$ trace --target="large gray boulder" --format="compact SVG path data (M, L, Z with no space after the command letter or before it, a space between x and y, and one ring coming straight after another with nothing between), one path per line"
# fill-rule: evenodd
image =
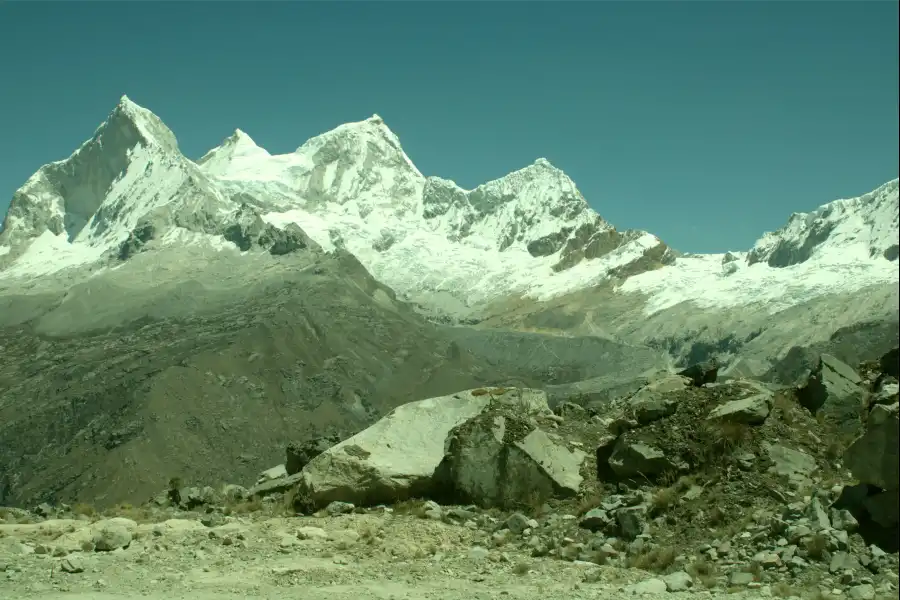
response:
M334 435L322 436L301 442L293 442L288 444L286 448L286 454L285 469L288 476L293 475L299 472L313 459L331 447L340 442L339 436Z
M622 479L653 477L664 473L677 471L682 466L674 461L651 442L639 439L630 439L626 436L622 436L617 441L608 460L609 466L617 478Z
M274 480L282 479L288 475L286 468L284 464L280 464L263 471L259 474L256 481L257 485Z
M440 492L445 499L487 507L515 508L524 505L535 505L553 497L573 497L579 492L582 481L581 469L588 455L577 448L568 448L564 440L541 429L537 424L540 416L549 417L544 411L530 415L523 411L515 412L505 408L487 411L454 428L447 439L445 456L435 476L442 488Z
M900 442L900 405L896 402L891 405L875 404L868 416L865 432L856 439L844 453L844 464L860 483L856 486L847 487L836 504L848 509L860 522L862 535L886 550L895 551L900 547L900 471L900 459L897 454Z
M673 393L682 391L692 384L692 380L687 376L666 374L646 384L629 397L626 403L626 409L633 415L639 424L646 424L674 414L677 409L678 402Z
M890 406L875 405L868 417L866 431L847 448L844 455L844 464L860 482L869 484L885 490L892 490L900 487L900 458L898 458L898 447L900 447L900 421L897 416L900 405L896 403Z
M843 430L852 432L859 428L866 395L862 380L855 370L831 355L822 354L816 366L805 383L797 392L798 402L814 414L823 412L828 420Z
M763 392L745 398L730 401L716 407L709 414L707 419L712 421L752 425L761 425L767 418L773 405L773 393Z
M431 495L433 486L433 474L445 456L445 440L453 428L477 416L492 406L503 405L521 413L550 412L544 392L527 389L479 389L413 402L400 406L365 430L333 446L313 459L296 475L298 495L315 508L335 501L342 501L360 505L391 503L408 498Z
M718 372L720 366L715 358L706 361L694 364L679 372L677 374L686 377L690 379L693 385L699 387L709 383L713 383L717 380Z
M763 447L770 462L769 471L777 476L784 477L793 488L800 489L811 485L813 475L818 469L815 459L804 452L780 444L764 443Z

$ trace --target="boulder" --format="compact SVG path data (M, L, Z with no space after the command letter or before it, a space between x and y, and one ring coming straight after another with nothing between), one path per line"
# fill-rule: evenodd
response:
M641 388L652 382L659 377L669 375L664 371L660 372L654 369L640 376L623 378L622 374L616 373L575 382L562 384L548 385L543 388L548 393L548 403L555 412L560 403L573 402L582 406L591 412L602 413L608 410L609 405L620 399L630 397Z
M454 500L486 507L514 508L527 503L532 505L553 497L571 497L577 494L583 481L580 471L587 455L580 450L567 448L564 442L535 426L533 421L509 411L495 411L491 410L471 419L453 429L447 440L445 456L436 475L442 487L442 495Z
M852 430L860 425L860 415L864 405L865 391L862 385L862 380L852 368L830 355L822 354L805 384L798 389L797 396L799 403L815 415L822 411L830 421L845 430Z
M710 420L741 424L756 425L762 424L768 416L771 410L773 402L772 393L759 393L743 399L729 401L717 407L710 412L706 419Z
M650 477L679 469L678 465L672 462L668 456L649 442L637 439L632 440L625 436L621 436L617 441L608 460L611 469L617 478L625 479Z
M433 491L433 475L445 456L445 441L452 429L477 416L492 406L507 406L521 414L550 413L544 392L527 389L511 388L489 390L479 389L413 402L400 406L368 428L328 449L313 459L296 475L298 491L314 507L324 506L333 501L351 502L357 505L392 503L406 498L427 495Z
M868 417L866 431L848 447L844 455L844 464L853 474L855 478L861 482L873 485L884 490L897 489L900 485L900 458L898 458L898 444L900 444L900 421L898 421L898 408L900 404L895 404L890 406L880 405L874 406Z
M298 485L302 478L300 472L293 475L280 477L281 478L266 480L250 488L247 493L247 497L257 497L261 498L275 494L287 492Z
M691 380L693 386L700 387L708 383L714 383L717 378L719 367L717 360L709 360L703 362L694 364L679 372L678 375L684 376Z
M272 480L279 479L287 476L286 466L283 464L270 468L260 473L256 483L259 484Z
M892 377L888 376L880 380L872 395L869 400L869 410L876 405L890 405L896 403L900 397L900 386L896 380Z
M768 471L785 478L795 488L801 488L810 484L812 473L818 468L815 459L806 453L778 444L771 444L767 443L763 446L772 465Z
M639 424L646 424L670 416L676 412L678 404L677 398L672 393L684 390L691 383L691 379L678 375L668 375L647 384L634 393L627 401L627 406Z
M896 378L900 378L900 348L895 347L887 352L880 358L879 365L881 373Z
M136 524L132 520L118 518L97 522L92 529L92 540L94 547L97 551L111 551L130 546L132 539L132 535L131 531L136 528Z
M898 512L900 505L900 492L897 488L889 490L881 491L867 497L864 502L863 505L871 519L878 525L887 529L896 528L900 522L900 516Z
M898 547L897 531L900 520L900 452L900 404L896 403L889 406L879 404L874 406L868 416L865 432L850 445L844 455L844 464L867 491L863 499L861 493L856 500L857 507L849 507L851 511L856 508L855 516L865 521L867 517L882 530L871 533L889 541L889 547ZM864 514L859 513L860 500Z
M285 469L287 475L292 475L299 472L314 458L341 441L337 435L330 435L328 436L323 436L301 442L290 443L286 448L286 456Z

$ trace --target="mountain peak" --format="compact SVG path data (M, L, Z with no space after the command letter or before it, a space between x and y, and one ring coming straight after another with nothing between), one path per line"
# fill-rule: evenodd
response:
M127 95L123 95L107 119L95 133L94 141L100 136L119 135L125 134L129 138L135 134L146 144L158 147L168 151L178 151L177 141L173 133L154 113L132 101Z
M127 95L123 94L118 103L116 107L124 111L133 110L131 111L144 110L131 100Z
M365 120L346 123L312 138L296 149L295 154L310 156L323 155L328 161L340 155L368 156L373 150L380 160L391 164L404 165L402 169L407 169L416 177L424 177L403 150L399 138L385 123L381 116L374 114Z
M748 264L764 262L773 267L786 267L817 259L827 262L844 261L855 257L860 260L877 259L897 260L898 248L898 201L898 180L894 179L859 197L840 199L824 204L809 213L793 212L785 225L776 231L764 234L746 256Z
M267 158L271 155L264 149L257 145L251 137L240 129L237 129L218 146L209 151L197 161L197 165L203 165L204 171L210 174L219 175L227 173L235 159L256 158Z
M531 166L533 167L546 168L558 170L548 159L541 157L537 158Z
M230 147L240 151L259 151L268 155L267 151L256 144L256 142L247 133L240 129L235 129L235 131L227 138L223 142L222 147Z

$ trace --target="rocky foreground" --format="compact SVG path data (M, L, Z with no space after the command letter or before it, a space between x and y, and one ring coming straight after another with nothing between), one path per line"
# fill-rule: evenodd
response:
M604 407L564 401L552 412L542 391L485 387L403 405L369 428L348 439L327 438L288 447L285 463L263 472L255 486L192 487L174 477L168 489L141 506L42 505L31 509L0 508L0 598L355 598L502 598L743 597L884 599L898 597L898 361L896 349L880 360L854 369L825 354L799 388L776 390L750 380L717 381L716 365L698 365L679 374L664 374Z

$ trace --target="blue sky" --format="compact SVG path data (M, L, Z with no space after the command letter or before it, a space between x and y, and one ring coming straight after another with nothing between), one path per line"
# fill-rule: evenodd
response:
M400 138L406 151L425 174L444 176L469 188L545 157L573 177L590 204L618 228L648 229L678 249L698 252L748 248L764 230L778 228L793 211L806 211L832 199L864 193L898 175L898 2L445 2L119 2L4 2L0 12L0 215L14 192L41 164L68 156L106 116L123 93L158 114L176 134L184 154L196 159L239 127L272 153L290 152L308 138L342 123L380 114Z

